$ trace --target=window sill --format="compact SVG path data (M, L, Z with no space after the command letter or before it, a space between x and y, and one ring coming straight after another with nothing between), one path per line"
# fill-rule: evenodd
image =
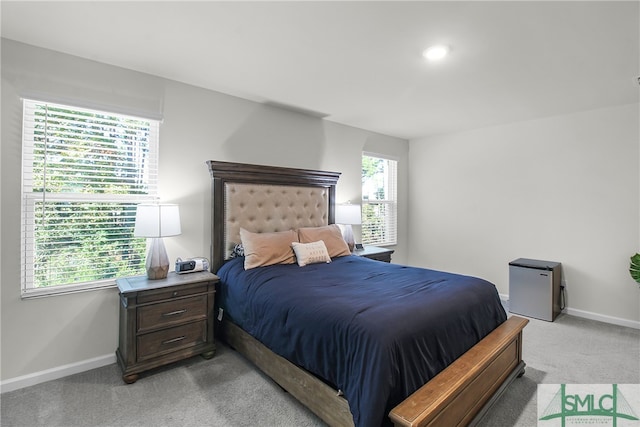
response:
M397 246L397 242L361 242L363 245L368 246L386 247Z
M93 291L111 288L115 288L116 284L115 280L106 280L108 281L93 282L80 284L55 286L39 288L23 289L21 291L21 299L30 299L64 295L83 292Z

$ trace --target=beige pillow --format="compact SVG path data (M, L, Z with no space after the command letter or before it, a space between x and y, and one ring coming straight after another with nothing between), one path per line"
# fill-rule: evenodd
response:
M295 230L279 232L263 233L254 233L241 228L240 235L245 254L244 267L246 270L261 266L266 266L276 264L291 264L295 263L295 258L294 253L291 247L292 242L298 242L298 236Z
M323 241L321 240L310 243L304 243L292 242L292 247L296 257L298 265L302 267L309 264L320 263L330 263L331 261L326 247Z
M351 255L349 248L342 235L340 228L335 224L330 224L330 225L319 227L310 227L298 229L298 235L300 243L309 243L321 240L325 243L328 253L331 258L340 256Z

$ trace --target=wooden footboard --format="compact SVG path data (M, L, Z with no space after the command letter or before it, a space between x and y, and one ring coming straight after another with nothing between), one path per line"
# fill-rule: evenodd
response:
M389 416L396 426L464 426L471 425L482 416L491 403L496 400L507 385L515 378L523 374L525 365L522 359L522 331L528 320L517 316L513 316L506 321L426 384L393 409Z
M443 371L393 409L388 416L396 426L465 426L474 424L513 379L523 374L525 365L522 359L522 330L529 320L516 316L512 316ZM257 340L229 321L223 320L221 330L223 339L324 421L333 426L353 426L353 421L347 401L332 388L311 374L272 352Z

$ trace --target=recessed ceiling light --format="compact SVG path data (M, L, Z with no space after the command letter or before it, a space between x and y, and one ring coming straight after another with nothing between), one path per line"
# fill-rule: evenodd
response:
M442 59L447 55L449 51L449 47L444 45L435 45L430 47L423 52L423 56L430 61L438 61Z

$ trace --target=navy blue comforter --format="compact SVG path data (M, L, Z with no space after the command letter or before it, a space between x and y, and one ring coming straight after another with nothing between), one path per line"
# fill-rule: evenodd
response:
M342 391L348 401L356 426L378 426L388 424L387 413L396 405L433 377L504 321L506 316L494 285L481 279L425 269L385 263L355 256L334 258L330 264L316 264L300 267L296 264L261 267L245 271L242 258L231 259L216 273L222 279L217 298L226 316L276 353L315 374Z

